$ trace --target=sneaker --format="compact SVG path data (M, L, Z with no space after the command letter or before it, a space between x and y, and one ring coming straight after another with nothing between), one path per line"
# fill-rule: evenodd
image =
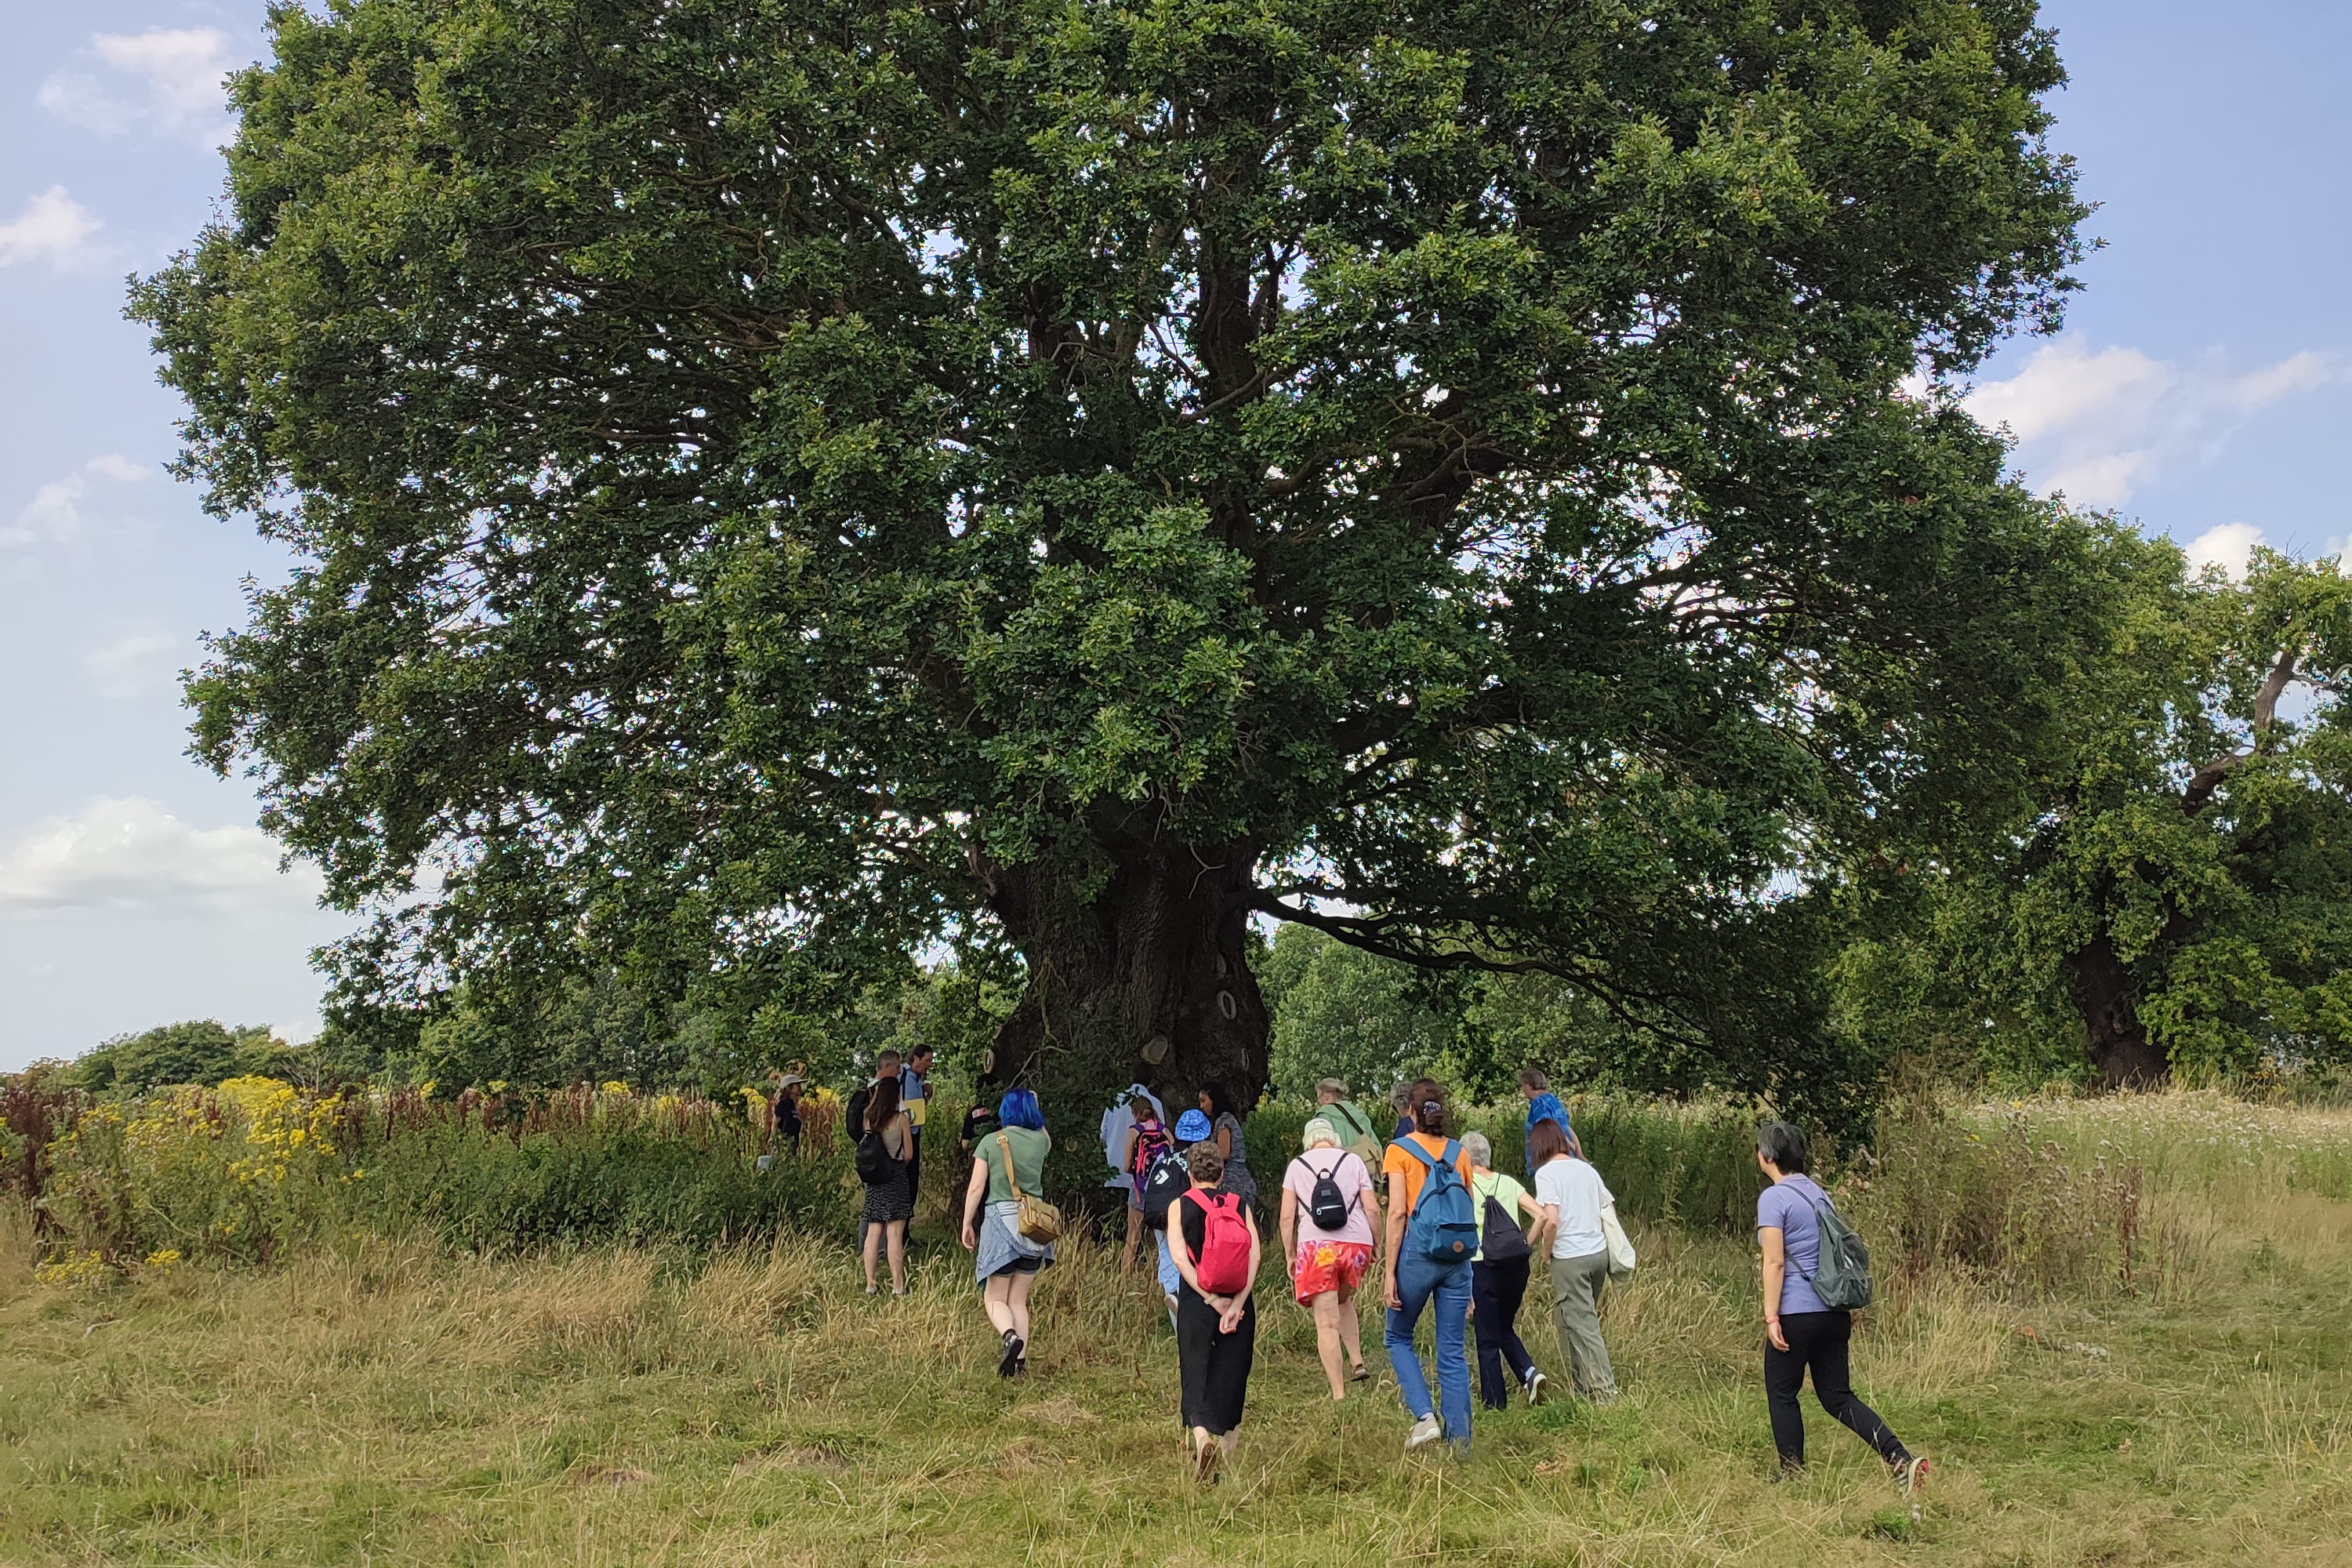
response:
M1526 1400L1529 1406L1538 1406L1548 1403L1549 1384L1547 1375L1537 1370L1526 1384Z
M1893 1468L1899 1490L1906 1499L1914 1498L1932 1469L1929 1462L1925 1457L1912 1457L1897 1462Z
M1008 1379L1015 1375L1025 1352L1025 1343L1013 1331L1006 1330L1003 1334L1003 1352L999 1367L1000 1377Z
M1432 1415L1421 1417L1411 1430L1405 1443L1405 1451L1409 1453L1441 1440L1444 1436L1444 1429L1437 1417Z

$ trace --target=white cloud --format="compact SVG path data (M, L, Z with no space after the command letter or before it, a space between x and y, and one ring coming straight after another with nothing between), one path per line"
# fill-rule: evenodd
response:
M167 684L178 660L173 657L182 647L177 638L152 632L129 634L89 651L83 657L86 668L90 672L101 695L110 698L131 698Z
M43 108L71 122L111 135L143 129L213 142L226 139L233 124L226 111L224 81L233 68L225 34L215 28L172 29L157 27L137 35L99 34L91 39L90 52L115 74L105 82L86 72L64 68L51 75L39 89L37 100Z
M100 219L71 197L65 186L58 185L28 199L14 219L0 226L0 268L43 258L60 271L94 258L89 242L102 226Z
M94 480L118 484L135 482L150 476L153 470L118 454L105 454L89 459L76 471L39 486L31 500L20 510L12 524L0 526L0 546L67 542L79 533L84 522L84 502L89 498Z
M271 1026L271 1032L274 1037L290 1046L304 1046L315 1041L323 1031L323 1018L315 1012L289 1022L280 1022Z
M2192 576L2217 564L2233 581L2243 581L2248 572L2252 549L2265 542L2261 528L2241 521L2220 525L2197 537L2183 547Z
M2078 505L2120 507L2159 468L2185 458L2210 456L2246 419L2282 400L2311 390L2338 377L2344 367L2332 356L2305 351L2250 373L2233 374L2216 359L2194 366L2157 360L2137 349L2118 345L2095 350L2079 336L2042 346L2014 377L1975 386L1965 403L1987 425L2006 426L2019 442L2018 465L2046 492L2063 492Z
M196 829L150 799L101 797L71 817L52 818L0 857L0 910L97 909L155 916L215 911L229 907L293 912L313 905L320 884L316 871L305 867L281 872L279 846L249 825Z

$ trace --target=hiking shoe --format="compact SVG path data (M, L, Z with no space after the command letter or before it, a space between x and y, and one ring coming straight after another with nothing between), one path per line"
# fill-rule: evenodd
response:
M1025 1342L1013 1331L1008 1330L1003 1332L1003 1352L999 1367L999 1377L1008 1379L1015 1375L1025 1352Z
M1547 1375L1537 1370L1526 1384L1526 1400L1529 1406L1540 1406L1548 1402L1549 1389L1549 1383Z
M1927 1458L1915 1456L1896 1462L1893 1468L1898 1489L1906 1500L1914 1498L1930 1473L1931 1466Z
M1411 1430L1405 1443L1405 1451L1409 1453L1443 1439L1444 1429L1435 1415L1422 1416Z

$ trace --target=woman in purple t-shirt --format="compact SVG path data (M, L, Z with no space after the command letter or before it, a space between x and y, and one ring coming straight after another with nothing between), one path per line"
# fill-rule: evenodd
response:
M1759 1127L1757 1142L1758 1166L1772 1183L1758 1199L1758 1229L1761 1247L1766 1338L1764 1380L1774 1439L1784 1475L1801 1474L1804 1462L1804 1429L1799 1397L1809 1366L1822 1409L1870 1443L1889 1466L1907 1496L1928 1473L1928 1461L1911 1454L1875 1413L1853 1394L1850 1374L1851 1312L1827 1308L1812 1286L1820 1257L1820 1208L1831 1205L1828 1195L1808 1173L1809 1146L1802 1131L1777 1121Z

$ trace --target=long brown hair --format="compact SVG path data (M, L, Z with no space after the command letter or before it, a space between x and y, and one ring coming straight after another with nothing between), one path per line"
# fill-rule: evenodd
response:
M900 1081L895 1075L883 1079L873 1087L866 1108L865 1127L866 1131L877 1131L887 1126L900 1111L902 1089Z

